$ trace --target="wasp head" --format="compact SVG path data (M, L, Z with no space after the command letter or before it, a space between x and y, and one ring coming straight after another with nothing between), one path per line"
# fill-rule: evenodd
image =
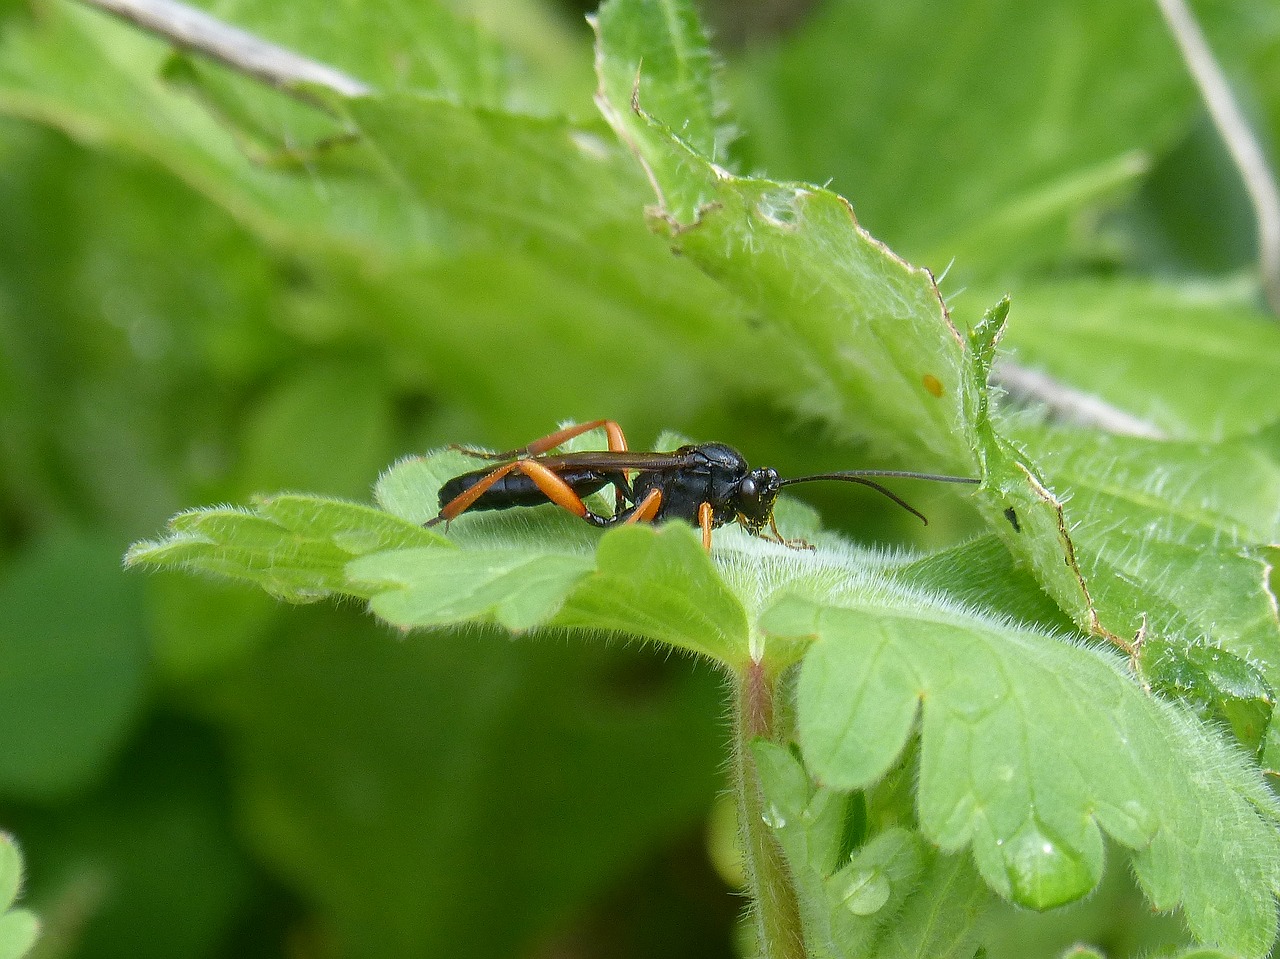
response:
M740 482L735 492L735 504L739 523L753 533L759 534L770 521L781 486L781 482L777 471L771 468L752 469Z

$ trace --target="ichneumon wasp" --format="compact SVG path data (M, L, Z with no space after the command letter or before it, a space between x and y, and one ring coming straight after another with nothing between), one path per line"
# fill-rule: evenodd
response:
M712 530L735 521L755 535L791 546L806 547L802 542L783 539L772 516L778 495L785 486L817 481L852 482L872 488L927 523L924 515L871 477L912 479L977 485L979 479L906 471L882 470L848 470L784 479L772 468L751 468L738 450L718 442L688 445L671 452L630 451L619 424L610 420L597 420L559 430L519 449L493 453L462 447L452 447L469 456L501 463L452 477L439 491L440 513L425 525L451 521L467 511L496 510L553 503L599 527L679 518L701 528L704 547L710 550ZM557 453L549 452L579 435L603 427L608 438L608 450ZM589 509L582 498L612 485L617 505L613 514L604 516Z

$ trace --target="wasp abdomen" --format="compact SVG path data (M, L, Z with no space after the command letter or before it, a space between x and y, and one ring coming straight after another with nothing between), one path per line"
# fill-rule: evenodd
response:
M518 507L542 505L551 501L525 473L515 470L501 477L470 506L470 510L500 510ZM585 496L599 491L613 480L612 474L592 469L567 469L559 474L578 495ZM456 476L443 484L439 492L439 503L442 508L487 476L492 470L483 469Z

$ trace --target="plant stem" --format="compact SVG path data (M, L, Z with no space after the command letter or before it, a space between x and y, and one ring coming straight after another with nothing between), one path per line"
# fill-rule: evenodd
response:
M195 7L173 0L81 0L85 4L108 12L169 40L182 49L195 51L310 103L314 99L306 90L307 84L323 87L347 97L367 95L373 91L367 85L329 65L315 61L220 20Z
M774 739L778 732L775 701L776 677L767 673L760 663L752 662L734 677L735 719L736 732L734 754L735 783L750 892L761 959L806 959L797 898L783 851L767 821L768 815L756 765L748 745L756 738Z
M1280 191L1259 138L1247 121L1222 67L1213 53L1194 13L1185 0L1156 0L1204 100L1209 113L1239 171L1257 219L1259 268L1264 293L1273 311L1280 316Z

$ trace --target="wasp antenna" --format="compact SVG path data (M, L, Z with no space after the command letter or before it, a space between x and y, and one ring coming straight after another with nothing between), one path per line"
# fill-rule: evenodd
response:
M822 480L851 481L857 482L862 478L873 477L914 479L930 481L977 485L982 481L978 478L895 470L849 470L785 479L778 484L784 486L805 482Z
M917 517L927 526L929 522L924 515L892 491L867 477L901 478L965 484L979 484L980 479L907 471L881 470L855 470L853 471L842 471L785 479L779 483L779 487L808 482L823 481L837 481L857 483L874 489Z

